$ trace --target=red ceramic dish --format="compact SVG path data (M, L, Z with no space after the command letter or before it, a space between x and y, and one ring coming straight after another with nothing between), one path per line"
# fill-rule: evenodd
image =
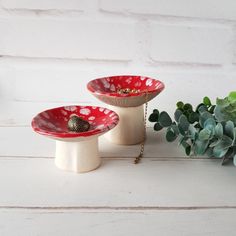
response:
M87 85L87 89L95 96L100 100L108 104L118 106L124 107L135 106L139 106L143 104L147 101L149 101L156 96L163 90L165 86L161 81L147 77L142 76L124 75L119 76L115 76L100 78L90 81ZM120 89L126 89L126 88L138 90L138 93L130 93L126 94L117 92Z
M139 95L146 92L150 93L155 92L160 92L164 89L164 85L161 81L147 77L139 76L124 75L120 76L115 76L100 78L90 81L87 85L88 90L93 93L106 95L111 96L119 97L136 96L141 96ZM138 93L123 94L117 93L118 90L123 88L127 88L139 90L141 91Z
M90 106L68 106L64 107L60 107L44 111L40 113L34 117L31 124L34 131L43 135L60 139L69 138L87 137L104 133L108 131L117 125L119 119L118 115L114 112L108 109L100 107ZM77 115L90 123L90 128L88 131L79 133L70 131L68 130L67 125L68 121L72 115Z

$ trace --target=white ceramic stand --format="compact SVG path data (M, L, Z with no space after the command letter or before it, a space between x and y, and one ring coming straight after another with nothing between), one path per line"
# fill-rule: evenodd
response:
M113 129L104 135L110 141L116 144L129 145L139 144L140 143L144 141L144 134L145 130L144 125L144 109L143 105L136 107L122 107L112 106L110 104L108 108L116 112L119 116L119 122L117 126Z
M86 139L79 141L62 141L56 140L56 154L55 163L58 168L69 171L78 172L87 172L95 169L98 168L101 163L101 158L99 157L98 150L98 138L99 137L95 136L93 137L88 139L87 137Z

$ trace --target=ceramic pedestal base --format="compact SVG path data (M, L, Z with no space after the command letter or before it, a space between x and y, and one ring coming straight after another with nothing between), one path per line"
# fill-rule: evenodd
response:
M56 154L55 163L58 168L69 171L78 172L87 172L95 169L98 168L101 162L101 158L99 157L98 150L98 140L97 136L92 138L77 142L73 141L61 141L57 140L56 143Z
M105 135L106 138L113 143L117 144L128 145L132 145L140 143L144 141L144 131L145 133L144 124L144 109L142 104L141 106L135 107L123 107L109 106L109 109L111 109L116 112L119 116L119 122L117 126L106 134Z

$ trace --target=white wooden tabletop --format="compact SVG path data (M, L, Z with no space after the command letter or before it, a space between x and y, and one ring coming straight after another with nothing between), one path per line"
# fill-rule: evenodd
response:
M236 174L236 169L233 165L221 166L220 160L203 158L187 158L180 147L175 144L169 144L165 142L163 133L156 133L149 128L145 152L145 157L139 165L133 165L134 156L139 153L139 146L119 146L111 144L101 136L100 141L100 152L103 159L102 166L97 170L83 174L77 174L63 171L56 168L53 160L55 145L54 141L34 133L30 127L0 127L0 134L0 185L1 189L0 200L0 236L23 235L77 235L82 236L101 235L128 236L162 235L236 235L236 190L235 186Z

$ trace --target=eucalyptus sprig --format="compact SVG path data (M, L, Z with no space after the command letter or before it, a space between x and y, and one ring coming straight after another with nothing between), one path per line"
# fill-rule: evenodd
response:
M190 156L191 155L207 155L210 157L223 158L223 164L231 158L236 166L236 92L231 92L228 97L221 99L217 99L217 103L215 106L208 97L204 97L202 102L194 110L192 105L188 103L184 103L181 101L176 104L177 108L174 114L174 120L172 120L168 113L164 111L160 112L156 108L149 117L149 121L154 123L154 130L158 131L166 127L166 139L168 142L172 142L179 138L179 145L184 147L186 155Z

